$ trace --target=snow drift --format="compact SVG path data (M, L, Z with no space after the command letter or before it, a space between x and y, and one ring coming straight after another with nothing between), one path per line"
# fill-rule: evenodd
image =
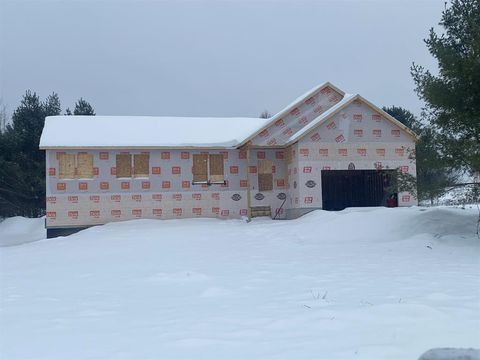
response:
M428 349L443 347L477 347L480 336L480 245L475 233L476 209L370 208L332 212L316 211L295 221L276 221L257 219L249 223L238 220L193 219L164 221L140 220L95 227L65 238L50 239L0 249L1 298L0 327L0 357L7 359L297 359L416 359ZM5 223L0 223L0 238L15 241L15 232L6 232Z

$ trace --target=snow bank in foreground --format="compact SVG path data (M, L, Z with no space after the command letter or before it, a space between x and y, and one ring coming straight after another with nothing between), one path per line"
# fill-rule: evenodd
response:
M44 227L45 219L43 218L26 218L18 216L16 217L8 218L0 222L0 247L5 246L17 245L46 238L46 231Z
M480 335L480 245L474 233L477 213L474 209L420 208L374 209L351 209L340 212L317 211L294 221L276 221L257 219L249 223L237 220L196 219L163 221L141 220L96 227L65 238L52 239L0 249L0 358L11 359L306 359L416 359L428 349L443 347L478 348Z
M480 350L474 349L464 349L442 348L437 349L432 349L423 354L418 360L480 360Z

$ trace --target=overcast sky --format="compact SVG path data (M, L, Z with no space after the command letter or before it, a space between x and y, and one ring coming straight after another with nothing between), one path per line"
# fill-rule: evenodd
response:
M17 106L26 89L33 89L43 98L55 90L60 96L63 108L72 107L80 96L91 102L98 115L257 116L266 108L273 114L310 88L325 81L330 81L348 93L359 93L377 105L400 105L419 113L422 104L417 98L409 71L412 60L434 70L436 65L423 43L430 27L437 25L444 7L444 0L310 1L281 0L249 1L232 0L228 1L156 1L120 0L48 1L0 0L0 96L10 112Z

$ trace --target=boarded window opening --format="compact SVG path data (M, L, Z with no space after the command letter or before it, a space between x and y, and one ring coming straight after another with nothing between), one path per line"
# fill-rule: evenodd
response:
M117 178L126 177L131 177L131 154L117 154L116 157L116 176Z
M137 177L148 177L149 175L149 154L135 154L134 157L134 176Z
M193 182L207 182L208 180L208 155L206 154L193 154L193 170L192 168L193 176Z
M209 157L210 177L210 181L213 182L224 182L224 163L223 154L210 154Z
M259 191L268 191L273 190L273 179L272 168L273 164L271 160L259 160L258 163L258 185Z
M59 154L59 178L62 179L74 179L75 177L75 155L73 154L68 154L62 153L64 154Z
M78 164L77 165L77 177L80 178L93 178L93 156L92 154L84 153L79 153L77 159Z

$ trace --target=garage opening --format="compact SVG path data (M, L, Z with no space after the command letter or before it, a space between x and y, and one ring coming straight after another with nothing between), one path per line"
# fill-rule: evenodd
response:
M322 186L322 197L323 201L322 208L325 210L341 210L350 207L389 206L397 206L397 194L391 192L389 188L393 183L394 177L397 173L393 170L322 170L321 174Z

